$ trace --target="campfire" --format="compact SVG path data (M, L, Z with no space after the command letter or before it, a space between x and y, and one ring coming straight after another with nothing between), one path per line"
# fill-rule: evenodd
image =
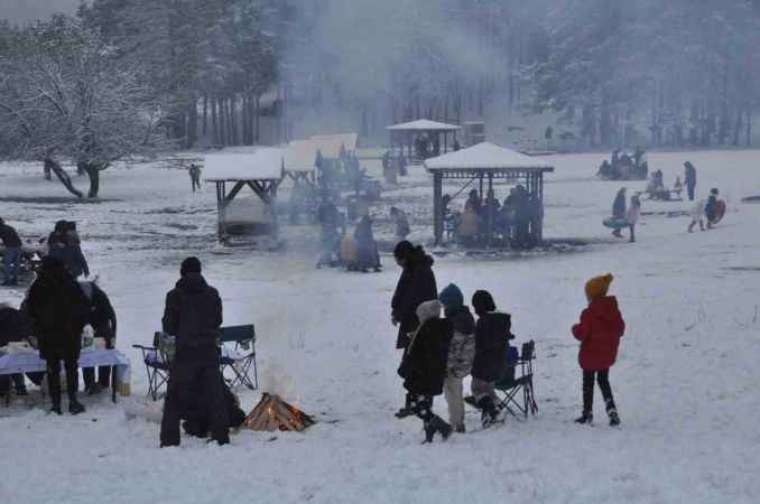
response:
M264 393L261 400L246 418L244 422L245 426L252 430L259 431L302 431L316 422L311 417L295 407L287 403L277 395Z

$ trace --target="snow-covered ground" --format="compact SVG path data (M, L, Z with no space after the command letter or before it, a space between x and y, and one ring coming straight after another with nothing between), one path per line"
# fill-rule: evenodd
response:
M314 268L313 231L301 226L287 231L293 245L280 255L242 249L222 250L214 245L215 204L212 186L193 196L186 173L149 166L114 169L104 173L101 204L75 204L54 198L65 194L59 184L42 182L39 166L0 165L0 214L28 237L45 235L58 218L77 220L91 268L111 296L120 318L118 346L133 359L132 398L115 406L104 397L83 399L89 411L81 416L51 417L37 394L0 411L0 496L5 503L174 502L417 502L718 503L760 502L760 440L757 384L760 380L760 206L740 203L742 197L760 193L760 151L651 153L649 166L662 169L671 184L688 158L698 167L700 195L717 185L728 200L729 214L714 232L687 234L688 217L667 215L690 210L690 203L646 203L636 245L614 241L601 223L620 184L593 179L601 154L548 157L557 166L546 187L546 236L585 239L591 244L574 253L480 261L457 253L435 260L439 287L455 281L469 297L478 287L492 290L500 307L512 313L517 342L536 339L538 417L488 430L453 436L448 442L423 447L420 421L392 417L404 397L396 371L395 331L389 320L389 302L399 271L388 255L381 274L357 274ZM206 278L223 293L226 324L256 323L263 390L274 387L321 422L302 434L239 432L224 449L185 437L180 449L158 450L158 424L124 415L128 401L141 401L147 382L133 343L147 343L160 321L165 293L177 278L179 260L193 253L204 261ZM607 428L597 391L597 425L590 429L571 423L580 410L580 372L576 363L577 345L568 332L584 305L583 284L590 276L609 271L616 275L611 291L618 296L628 328L611 380L623 422L622 429ZM419 171L385 197L405 208L422 224L428 221L432 188ZM0 301L17 303L24 292L2 290ZM258 402L259 393L242 392L244 410ZM417 225L413 236L428 239L430 228ZM467 427L476 431L479 417L469 411ZM438 397L435 410L445 416L445 401ZM627 183L630 190L643 190L644 182ZM381 221L380 234L388 234L389 226Z

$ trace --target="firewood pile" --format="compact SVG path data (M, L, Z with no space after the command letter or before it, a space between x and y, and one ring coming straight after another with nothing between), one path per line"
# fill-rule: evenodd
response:
M276 395L264 393L260 401L249 414L244 421L244 425L248 428L255 431L302 431L315 423L314 419L297 408L289 404Z

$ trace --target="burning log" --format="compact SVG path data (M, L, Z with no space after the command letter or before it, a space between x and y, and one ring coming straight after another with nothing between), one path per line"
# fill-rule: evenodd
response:
M264 393L260 401L249 414L244 421L244 425L251 430L272 432L277 430L282 431L302 431L315 423L314 419L297 408L287 403L278 396Z

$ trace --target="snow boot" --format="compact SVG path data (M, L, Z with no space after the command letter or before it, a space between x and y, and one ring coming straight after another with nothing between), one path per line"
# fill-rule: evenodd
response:
M578 417L580 418L575 419L575 423L581 424L585 424L589 425L593 424L593 414L589 412L583 412L582 416Z
M610 426L615 427L620 425L620 418L615 408L608 410L607 414L608 412Z
M412 398L410 394L407 394L405 400L405 405L401 408L395 413L396 418L402 419L411 416L415 414Z
M478 401L478 406L482 412L481 416L481 420L483 428L487 428L498 420L499 411L496 407L491 397L485 396Z
M464 424L459 424L454 427L454 432L463 434L466 433L466 429Z
M70 400L69 408L69 412L73 415L77 415L81 413L85 412L85 408L82 404L75 400L71 401Z
M54 413L58 415L63 415L60 404L55 404L51 407L50 412L50 413Z

